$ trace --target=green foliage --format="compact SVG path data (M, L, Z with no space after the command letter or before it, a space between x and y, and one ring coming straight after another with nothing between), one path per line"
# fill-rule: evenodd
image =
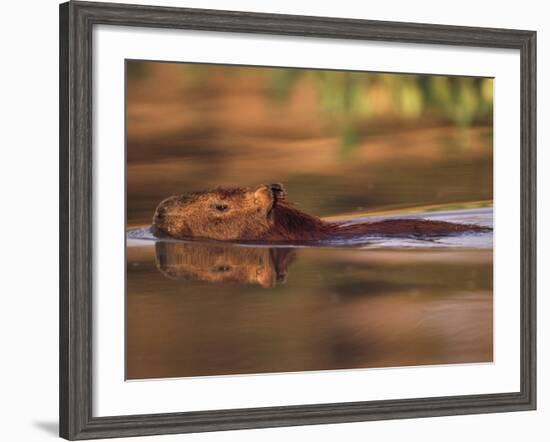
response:
M361 139L361 135L358 130L356 126L350 124L350 125L342 127L340 134L340 154L345 157L352 153L355 148L360 144Z
M286 101L290 95L295 82L299 79L301 70L280 68L278 69L270 69L268 72L270 73L269 78L269 91L272 98L282 102Z
M301 79L311 82L316 91L318 99L318 110L328 124L336 125L340 134L341 149L342 155L349 155L361 141L361 133L368 133L368 127L373 124L375 119L381 119L410 122L423 120L463 127L478 123L486 123L492 121L493 85L492 79L454 76L374 73L361 72L289 69L267 69L270 95L283 103L292 96L293 90Z

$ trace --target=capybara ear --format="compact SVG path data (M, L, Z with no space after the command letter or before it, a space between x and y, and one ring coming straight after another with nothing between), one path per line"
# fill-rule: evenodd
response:
M254 201L258 208L264 210L269 213L275 201L275 197L273 192L271 189L270 185L260 185L254 192Z
M273 194L276 199L284 199L287 195L286 191L281 183L273 183L269 185L269 186Z
M285 199L286 195L286 191L281 183L273 183L271 184L265 184L258 187L254 192L255 203L260 207L265 209L268 213L274 204L279 200Z

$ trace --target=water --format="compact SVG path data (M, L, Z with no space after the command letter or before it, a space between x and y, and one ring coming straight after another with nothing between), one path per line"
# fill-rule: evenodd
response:
M157 241L148 230L156 205L167 196L222 186L255 187L263 183L283 182L290 200L306 213L352 222L411 216L492 226L493 168L492 79L289 70L242 67L130 62L128 68L126 103L126 157L127 275L126 358L128 379L137 379L438 364L488 362L493 358L493 262L491 233L433 238L358 237L351 240L289 245L169 241Z
M492 360L492 233L465 234L442 238L356 238L350 241L328 242L297 246L269 244L251 245L190 241L157 241L144 226L128 232L127 341L127 379L134 379L401 366L433 364L488 362ZM419 212L409 216L477 224L492 227L492 208L453 211ZM359 222L380 217L356 216L344 218L351 222Z

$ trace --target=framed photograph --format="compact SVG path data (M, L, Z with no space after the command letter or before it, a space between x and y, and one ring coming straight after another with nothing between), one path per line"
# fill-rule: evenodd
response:
M68 1L60 7L60 436L70 440L528 410L536 408L535 240L536 32L526 31Z

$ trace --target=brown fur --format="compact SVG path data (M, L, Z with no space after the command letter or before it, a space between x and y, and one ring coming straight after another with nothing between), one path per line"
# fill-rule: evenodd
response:
M153 231L156 235L183 239L188 238L205 238L226 241L235 240L248 241L307 241L343 238L365 235L402 236L441 236L467 232L484 232L492 229L471 224L464 224L418 219L392 219L354 224L348 224L340 222L329 222L303 212L286 200L286 193L281 184L260 185L256 189L236 188L218 188L211 191L171 197L160 203L156 210L153 221Z

